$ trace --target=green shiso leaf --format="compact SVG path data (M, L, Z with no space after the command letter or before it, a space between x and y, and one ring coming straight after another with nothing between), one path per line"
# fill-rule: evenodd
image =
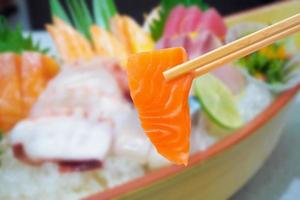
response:
M58 17L64 21L69 24L71 24L71 22L69 18L64 9L59 0L50 0L50 7L52 15Z
M208 9L210 7L202 0L161 0L160 5L159 17L158 19L153 21L150 27L150 31L153 39L156 41L158 41L161 37L163 33L165 25L169 15L174 7L179 6L177 5L182 5L186 7L194 6L198 6L200 9L204 11Z
M48 52L48 49L42 48L38 42L33 42L32 37L30 34L28 36L24 36L22 32L22 27L18 26L14 29L10 28L7 23L4 17L0 16L0 53L10 52L14 52L15 53L20 54L24 51L32 51L39 52L45 54Z

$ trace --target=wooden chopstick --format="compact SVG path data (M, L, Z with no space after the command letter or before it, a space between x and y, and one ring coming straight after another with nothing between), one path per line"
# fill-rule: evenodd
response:
M228 55L245 48L255 43L265 40L265 39L281 33L300 24L300 13L291 17L274 24L261 30L223 46L208 53L199 57L177 66L173 68L168 70L163 73L166 80L170 80L182 75L193 71L198 68L211 63Z
M300 24L293 27L282 32L274 35L266 39L259 42L253 44L247 47L232 53L228 55L214 61L195 70L195 77L200 76L211 71L212 70L225 65L226 64L232 61L239 59L252 53L260 49L270 45L279 40L300 31Z

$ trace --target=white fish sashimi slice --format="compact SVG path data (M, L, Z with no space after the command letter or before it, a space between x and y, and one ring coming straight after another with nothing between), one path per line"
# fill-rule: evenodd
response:
M101 161L107 156L112 139L112 127L110 123L106 121L99 123L90 122L84 119L75 117L46 117L34 120L25 120L19 123L12 131L10 136L10 140L13 145L22 145L24 152L28 158L35 161L44 160L53 160L55 161L60 160L67 161L69 160L74 161L97 160Z
M98 111L102 109L107 115L105 116L97 116L104 118L110 118L114 116L117 109L121 111L128 109L128 105L123 96L121 88L119 86L117 81L112 73L104 66L98 65L96 61L94 65L90 65L82 67L64 67L61 73L50 82L45 90L39 98L36 104L34 105L30 116L35 118L41 116L57 114L59 115L72 114L75 112L80 112L84 115L91 115L95 117L95 113L101 113ZM110 109L113 111L108 115L106 111ZM108 104L107 98L111 99L112 103Z
M71 170L81 165L93 165L93 161L102 161L111 149L113 137L119 127L122 127L133 110L130 104L124 97L122 89L119 82L119 71L117 71L113 63L106 63L109 61L97 59L89 62L79 62L72 65L66 65L62 67L62 71L51 81L34 106L30 113L29 118L21 122L16 126L11 135L12 144L16 147L21 148L19 159L30 164L34 164L46 161L55 161L62 165L66 164Z

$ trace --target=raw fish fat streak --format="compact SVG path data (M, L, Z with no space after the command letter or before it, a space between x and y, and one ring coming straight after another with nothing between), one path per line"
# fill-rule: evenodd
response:
M131 96L138 111L141 123L144 130L156 148L159 153L175 163L187 165L189 154L189 146L191 124L189 110L188 97L193 77L189 74L172 81L167 82L162 75L164 71L186 61L187 55L183 48L172 48L170 49L161 50L133 55L129 58L128 67L129 85L131 92Z

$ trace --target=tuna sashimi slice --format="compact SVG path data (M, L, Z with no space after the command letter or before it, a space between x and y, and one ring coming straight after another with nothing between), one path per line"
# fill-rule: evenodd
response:
M173 48L169 49L160 50L132 55L129 59L128 64L128 73L129 85L131 92L131 96L138 112L142 127L156 148L158 152L171 161L177 164L183 164L187 165L188 161L190 144L190 135L191 123L189 111L188 98L193 78L191 74L186 75L172 81L167 82L164 78L162 73L166 70L186 61L187 55L183 48Z
M168 18L165 26L164 31L163 37L171 37L180 33L180 31L183 18L184 19L187 9L183 6L178 6L172 10Z
M202 12L197 6L193 6L191 7L186 9L185 15L183 20L182 21L181 25L181 29L180 33L187 33L196 32L199 30L200 26L201 18L203 13Z
M208 30L210 31L219 37L223 39L224 39L227 31L226 25L220 14L214 9L210 9L204 13L201 18L200 27L200 31L203 30Z

